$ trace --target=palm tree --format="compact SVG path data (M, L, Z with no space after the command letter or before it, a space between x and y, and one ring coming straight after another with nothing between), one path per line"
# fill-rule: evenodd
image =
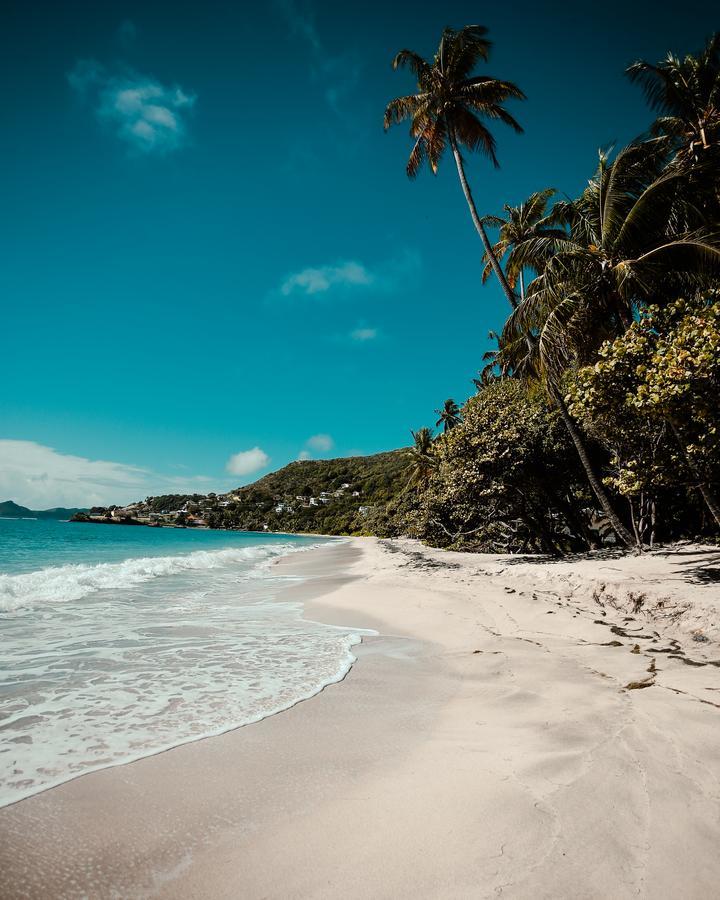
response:
M486 351L482 357L483 367L478 371L478 376L473 378L472 381L478 393L490 384L498 381L510 374L510 373L501 356L500 345L500 337L494 330L488 331L488 339L496 343L496 348Z
M556 380L571 362L587 362L604 340L623 332L641 306L710 283L720 269L720 245L717 234L705 223L684 190L689 174L676 168L665 168L665 155L642 145L626 147L612 161L602 152L595 175L578 200L557 202L553 211L555 221L564 222L569 230L564 238L555 240L555 250L540 275L529 284L524 302L511 315L502 334L505 345L515 342L523 335L532 334L535 338L530 354L537 353L540 369ZM517 248L520 259L532 253L533 240Z
M439 417L436 423L436 427L442 425L444 434L451 430L456 426L462 422L460 409L453 399L449 398L444 403L442 409L436 409L435 412Z
M626 72L631 81L639 83L651 108L661 114L651 127L651 134L668 137L678 148L683 157L697 159L701 151L707 151L720 144L720 33L715 33L708 40L702 51L695 56L689 54L682 60L672 53L656 65L640 59L629 66Z
M636 542L619 519L589 457L578 428L567 410L560 384L563 373L569 366L591 362L601 342L623 332L639 307L693 285L700 286L720 267L720 252L716 236L702 226L683 189L687 176L677 169L663 168L665 154L640 145L621 150L613 163L602 153L596 174L578 200L556 204L553 216L567 224L567 236L556 242L555 251L540 274L529 285L525 299L511 315L502 334L501 361L526 377L543 383L558 408L598 500L619 537L630 547ZM698 227L687 231L689 222Z
M520 133L523 129L503 105L509 98L524 99L525 95L515 84L488 76L472 76L478 61L487 61L491 45L484 26L468 25L458 31L448 28L443 31L438 49L432 61L427 61L417 53L406 49L399 51L393 62L393 69L408 66L417 78L417 93L393 99L386 107L384 121L386 131L391 125L410 119L410 133L414 142L406 167L407 175L414 179L425 159L435 174L445 149L449 144L454 157L460 181L473 222L483 244L485 254L508 300L514 309L518 302L494 253L482 221L478 213L465 172L460 146L472 151L480 150L497 168L496 141L482 119L499 120Z
M414 442L413 446L408 449L407 454L409 458L409 478L408 487L418 483L423 483L428 480L436 464L433 448L433 434L431 428L423 427L415 431L411 431Z
M504 260L505 275L511 288L520 287L520 302L524 301L524 271L527 267L539 273L553 253L557 242L567 237L565 230L556 226L554 216L546 214L548 203L556 192L552 187L532 194L527 200L515 207L505 204L503 216L488 215L483 217L483 224L499 229L498 241L492 246L495 257L500 261ZM492 272L491 262L487 260L482 276L483 284Z

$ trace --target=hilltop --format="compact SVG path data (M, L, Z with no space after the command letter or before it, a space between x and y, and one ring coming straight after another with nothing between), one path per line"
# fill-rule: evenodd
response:
M88 515L80 514L75 520L135 524L179 525L200 527L338 534L358 534L368 530L368 517L382 509L404 489L407 482L407 459L404 449L370 455L324 460L295 461L255 482L224 494L186 494L154 496L124 507L93 508Z
M26 507L20 505L10 500L0 502L0 518L30 518L52 520L58 520L69 519L75 515L86 511L79 508L64 508L60 507L43 510L32 510Z

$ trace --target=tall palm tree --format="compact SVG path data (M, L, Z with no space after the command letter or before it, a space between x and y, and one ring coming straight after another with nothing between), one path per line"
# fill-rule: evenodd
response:
M496 155L496 141L482 119L499 120L521 133L521 126L503 105L509 98L524 99L525 95L515 84L488 76L472 76L478 62L488 60L491 45L485 26L469 25L457 31L449 28L443 31L438 49L431 62L410 50L400 50L393 62L393 68L409 67L417 79L417 93L393 99L386 107L384 121L386 131L391 125L410 119L410 133L414 142L406 167L407 175L414 179L425 159L435 174L444 151L449 144L454 157L460 181L474 225L482 242L485 254L511 306L517 306L517 299L494 253L483 223L478 213L466 175L460 147L484 153L496 168L499 164Z
M696 160L700 153L717 147L720 142L720 33L715 33L708 40L705 47L696 56L688 55L682 60L671 52L656 65L639 59L625 70L630 80L640 85L651 108L660 114L651 128L651 133L669 138L676 143L682 156Z
M442 409L436 409L435 412L439 417L436 423L436 427L442 425L443 429L443 433L446 433L462 422L460 409L454 400L450 398L444 402Z
M524 299L524 270L528 268L539 273L553 253L557 242L567 238L565 230L556 226L554 217L547 213L548 202L557 193L552 187L530 195L528 199L517 206L504 205L504 216L487 215L482 218L483 224L499 229L498 239L493 246L493 251L497 259L504 262L505 277L513 290L519 285L521 304ZM487 260L482 276L484 283L492 271L491 262Z
M433 434L431 428L423 427L411 433L415 444L406 451L409 458L409 479L408 486L427 481L436 465L436 459L433 449Z

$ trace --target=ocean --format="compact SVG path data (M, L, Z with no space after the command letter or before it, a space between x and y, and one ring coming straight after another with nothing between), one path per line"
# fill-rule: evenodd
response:
M360 641L360 632L304 620L301 603L280 599L281 589L295 579L278 575L271 563L280 556L327 543L327 538L2 519L0 528L0 807L85 773L129 761L253 722L289 707L343 677L354 661L352 647Z

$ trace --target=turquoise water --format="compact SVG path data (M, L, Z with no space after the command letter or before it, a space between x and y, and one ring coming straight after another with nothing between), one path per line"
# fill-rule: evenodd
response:
M129 558L184 554L191 551L240 546L264 546L290 543L300 546L318 542L304 537L234 532L78 523L55 521L0 519L0 573L17 573L33 571L43 567L77 563L105 563L122 561Z
M90 771L122 763L254 721L288 707L344 676L353 661L351 647L361 639L357 632L304 620L301 604L277 599L282 587L293 579L279 576L272 563L280 556L327 543L324 539L293 536L0 519L0 806Z

